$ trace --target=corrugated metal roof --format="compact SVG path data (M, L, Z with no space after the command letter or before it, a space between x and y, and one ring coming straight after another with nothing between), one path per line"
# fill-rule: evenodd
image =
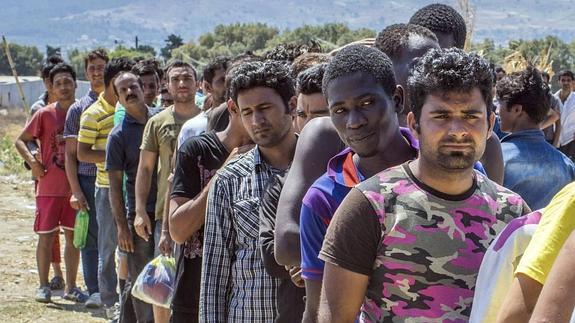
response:
M22 83L33 81L43 80L38 76L19 76L19 81ZM8 84L15 83L15 80L13 76L0 76L0 84Z

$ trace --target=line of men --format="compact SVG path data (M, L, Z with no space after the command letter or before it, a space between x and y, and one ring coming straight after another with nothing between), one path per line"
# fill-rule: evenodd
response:
M73 299L112 310L118 301L123 322L296 322L338 322L404 320L472 321L480 267L498 234L511 222L536 223L534 210L553 204L552 197L575 178L574 163L548 143L540 130L556 121L549 116L549 89L535 68L501 77L496 86L493 68L482 57L461 51L466 36L464 19L450 6L435 4L418 10L407 24L392 25L380 32L372 47L354 44L339 49L334 56L309 52L296 57L282 45L264 58L246 54L230 59L218 58L204 69L204 88L211 94L210 105L202 111L195 103L198 76L193 66L177 60L165 67L165 83L174 104L163 109L153 108L161 81L161 71L150 62L133 62L124 58L108 60L104 51L92 51L86 59L86 74L93 87L85 97L74 103L75 72L63 62L53 66L48 78L56 103L38 110L17 140L17 148L38 178L36 231L39 235L37 256L41 286L36 297L38 301L50 302L48 275L54 236L62 226L66 237L66 295ZM130 284L155 254L174 254L178 260L175 296L170 311L130 298ZM89 299L74 284L79 252L70 244L75 213L71 207L90 211L89 239L81 255ZM25 144L38 139L42 157L36 159ZM500 140L490 134L496 123L508 134ZM500 294L510 288L513 274L499 290ZM493 102L495 92L499 104L497 120ZM117 267L114 260L117 247L122 255ZM481 311L474 318L487 317Z

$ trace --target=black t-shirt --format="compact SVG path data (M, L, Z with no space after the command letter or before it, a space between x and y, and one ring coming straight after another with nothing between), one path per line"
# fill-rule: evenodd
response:
M274 247L274 235L276 219L276 213L279 200L287 173L279 175L275 175L270 182L262 199L259 212L260 217L259 230L259 239L262 258L266 271L270 276L282 279L277 292L278 304L278 315L275 320L275 323L292 322L301 322L305 308L304 295L305 297L305 289L295 286L291 280L289 275L284 266L279 265L275 260Z
M197 196L229 156L229 152L218 138L214 132L207 132L197 136L191 137L184 142L177 153L171 198L178 197L193 198ZM174 297L172 301L172 307L176 321L191 322L197 322L198 312L201 270L201 250L193 249L199 244L187 243L180 246L176 276L176 288ZM203 228L199 234L199 240L203 243Z

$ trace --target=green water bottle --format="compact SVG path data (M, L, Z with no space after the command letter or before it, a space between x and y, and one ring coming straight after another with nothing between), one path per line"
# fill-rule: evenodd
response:
M81 249L85 247L88 230L89 224L89 213L85 210L80 210L76 216L74 230L74 238L73 243L76 248Z

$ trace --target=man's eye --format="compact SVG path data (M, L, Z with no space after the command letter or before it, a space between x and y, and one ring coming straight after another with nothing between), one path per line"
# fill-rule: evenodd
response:
M360 103L362 104L360 105L365 106L369 106L373 104L373 100L366 100Z

